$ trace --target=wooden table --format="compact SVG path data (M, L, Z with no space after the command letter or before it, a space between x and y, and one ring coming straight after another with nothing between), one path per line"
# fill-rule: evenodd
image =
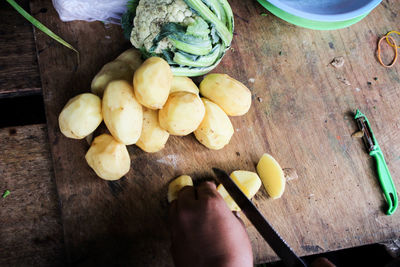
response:
M252 108L246 116L231 118L236 132L230 144L221 151L211 151L203 147L191 136L181 138L171 137L165 149L159 153L148 154L133 146L129 147L132 163L131 171L118 182L106 182L97 178L86 164L84 156L88 148L86 141L78 141L65 138L59 131L57 123L58 114L69 98L89 90L91 79L102 66L130 46L117 26L105 26L98 22L91 23L79 22L61 23L49 1L35 0L30 3L32 14L81 51L81 61L78 66L75 54L47 37L43 33L35 31L36 45L46 111L48 132L58 195L61 209L67 260L74 265L111 264L142 266L170 266L166 195L168 182L180 174L188 174L197 179L212 175L210 168L215 166L230 171L237 169L253 170L261 154L268 151L285 167L295 168L300 178L288 183L283 198L271 201L263 189L255 196L254 202L297 253L302 256L398 238L400 226L400 212L386 217L383 208L384 202L374 170L373 160L366 154L361 141L350 137L357 130L352 113L358 107L368 116L384 153L396 186L400 189L400 137L399 133L400 63L390 69L381 68L375 57L376 45L379 37L400 25L400 3L384 1L361 22L348 28L335 31L315 31L299 28L284 22L267 12L255 1L230 1L235 15L235 37L231 49L215 72L228 73L248 86L254 95ZM247 220L246 227L251 239L256 262L273 261L276 256ZM332 59L342 55L346 61L342 68L335 68L329 65Z

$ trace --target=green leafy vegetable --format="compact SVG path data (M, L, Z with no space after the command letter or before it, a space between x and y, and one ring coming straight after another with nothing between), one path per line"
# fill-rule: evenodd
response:
M79 57L79 52L71 45L65 41L60 37L53 32L40 22L32 16L13 0L6 0L13 8L31 23L36 27L47 35L63 45L72 50L76 52Z
M164 17L159 18L151 18L155 21L160 21L160 32L154 37L150 49L147 40L146 46L138 47L141 50L144 57L158 56L164 58L170 65L175 76L197 76L202 75L210 71L218 65L225 53L230 47L233 36L233 14L230 6L227 0L183 0L195 15L194 21L188 25L188 24L163 21ZM134 14L132 15L124 14L121 22L124 29L125 35L129 40L131 38L132 24L135 15L142 16L144 14ZM136 13L137 3L134 6L134 12L129 7L127 13ZM138 45L136 40L133 45ZM138 27L138 25L133 26Z

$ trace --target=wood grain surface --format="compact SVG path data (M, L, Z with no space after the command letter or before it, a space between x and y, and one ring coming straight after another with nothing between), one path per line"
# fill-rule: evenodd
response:
M41 94L41 89L40 76L38 66L34 39L32 25L15 10L5 1L0 1L0 26L1 24L0 37L0 98L14 96L18 96L36 94ZM25 10L29 11L29 0L17 1ZM40 10L37 12L45 12L45 10Z
M81 62L78 66L75 54L36 31L36 36L47 119L56 180L62 210L67 257L73 265L98 265L171 266L166 198L167 184L178 175L187 174L198 180L212 175L210 167L220 167L229 172L237 169L254 170L259 157L265 152L272 154L284 168L295 168L299 178L288 183L282 199L270 200L263 188L253 200L276 229L298 254L306 255L366 244L399 237L400 211L389 217L384 214L384 200L375 174L373 161L366 153L361 141L350 137L357 130L352 113L358 107L367 115L384 152L396 186L400 189L400 117L400 91L399 64L388 70L378 64L375 55L377 39L400 24L400 5L398 1L384 1L360 23L345 29L333 31L314 31L293 26L269 14L255 1L230 0L235 16L235 35L232 47L215 72L226 73L247 85L254 96L252 107L246 116L231 118L235 132L230 144L220 151L210 151L197 142L192 135L181 138L171 137L165 149L155 154L145 153L133 145L129 147L132 164L130 172L118 182L107 182L99 179L87 165L84 158L88 145L85 140L79 141L65 138L58 129L57 116L70 97L89 91L91 79L102 66L130 46L117 26L106 26L99 22L61 22L49 1L35 0L30 2L32 12L81 52ZM256 263L275 260L276 256L247 220L246 227L251 239ZM344 66L338 69L329 65L333 58L342 55L345 60ZM37 13L45 7L48 13Z
M31 125L20 127L4 128L0 130L0 175L0 196L8 189L11 193L5 198L0 198L0 266L63 266L65 262L65 248L63 238L63 232L60 209L57 195L47 134L46 125Z

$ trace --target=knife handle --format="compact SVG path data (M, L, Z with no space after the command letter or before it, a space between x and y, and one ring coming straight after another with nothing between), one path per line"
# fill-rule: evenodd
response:
M377 171L380 184L386 199L388 205L388 209L386 212L387 215L392 215L397 208L398 204L398 198L395 187L388 168L386 163L382 152L379 146L377 149L370 151L370 155L375 158L377 166Z

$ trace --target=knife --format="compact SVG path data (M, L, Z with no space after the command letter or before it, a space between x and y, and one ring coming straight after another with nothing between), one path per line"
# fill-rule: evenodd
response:
M273 228L261 213L232 180L226 172L222 170L217 168L213 168L213 170L216 175L218 179L223 185L233 199L253 225L274 251L281 259L286 266L294 267L301 266L307 266L293 251Z

